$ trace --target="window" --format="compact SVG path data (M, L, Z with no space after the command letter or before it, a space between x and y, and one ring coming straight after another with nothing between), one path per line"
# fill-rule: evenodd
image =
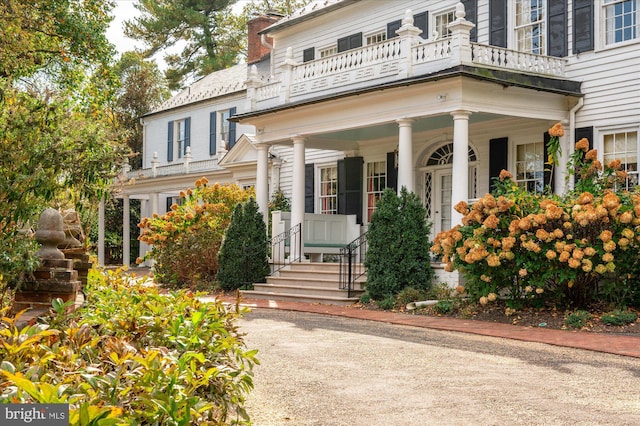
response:
M605 33L605 44L608 45L634 39L638 37L638 19L637 0L604 0L604 11Z
M182 158L185 153L186 155L186 150L190 145L190 117L182 119L168 122L168 128L167 161L170 162L174 160L174 158Z
M332 46L322 49L320 49L319 52L320 58L322 58L333 55L337 53L337 48L336 46Z
M375 211L377 202L382 196L383 192L386 187L386 161L380 161L374 162L367 163L366 187L367 205L367 221L370 222L373 214Z
M546 0L516 0L516 13L515 26L516 48L519 51L542 55L546 54L546 43L545 36L546 32L545 25L546 13L545 6Z
M627 132L622 132L605 134L603 139L604 153L604 164L607 165L614 160L619 160L621 163L621 170L626 171L627 177L624 189L631 189L638 184L638 131L629 131Z
M337 214L337 166L332 166L330 167L323 167L319 169L320 175L320 189L319 193L320 209L321 214Z
M229 150L229 122L228 120L230 116L230 110L220 111L220 125L219 134L221 142L226 144L225 148Z
M525 189L530 192L542 193L544 189L544 142L538 142L534 143L530 143L517 145L516 150L516 162L515 166L516 174L515 179L520 187Z
M422 12L417 14L413 15L414 21L413 25L421 30L420 37L426 40L429 36L428 31L427 19L428 21L428 12ZM396 32L402 25L402 20L397 20L387 24L386 35L386 39L391 39L399 36Z
M176 135L177 155L178 158L182 158L182 157L186 150L185 143L185 120L175 121Z
M311 61L315 59L315 48L312 47L312 48L305 49L303 52L303 62L307 62Z
M435 30L437 34L437 38L446 38L451 36L451 32L448 28L449 24L455 20L455 15L453 10L448 12L442 13L435 15Z
M386 31L382 31L377 33L366 36L366 45L369 45L381 42L386 40Z

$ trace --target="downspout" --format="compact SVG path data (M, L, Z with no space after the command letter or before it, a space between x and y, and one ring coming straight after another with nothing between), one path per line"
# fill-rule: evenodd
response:
M261 43L262 45L270 50L270 75L273 76L274 74L274 63L273 56L274 46L270 44L266 41L266 36L265 34L261 34Z
M584 103L584 98L580 97L576 105L570 109L569 122L569 147L568 152L570 158L575 151L575 121L576 113L583 107ZM569 179L568 184L568 189L571 190L574 188L574 181L571 179Z

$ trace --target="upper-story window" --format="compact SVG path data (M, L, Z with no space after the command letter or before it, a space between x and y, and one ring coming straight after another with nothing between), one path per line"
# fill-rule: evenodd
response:
M363 36L361 32L359 33L353 34L349 36L338 39L337 44L337 51L340 52L346 51L352 49L358 48L362 46Z
M542 55L546 54L546 30L545 26L546 14L546 0L515 0L515 30L516 48L519 51Z
M382 31L372 34L366 36L366 45L369 45L381 42L386 40L386 31Z
M604 0L604 12L605 44L608 45L638 38L639 20L637 4L638 0Z
M337 46L334 45L332 46L321 49L319 49L319 54L320 58L322 58L333 55L337 53Z
M515 166L516 174L515 179L519 186L530 192L542 193L544 189L544 142L529 143L516 145L516 153Z
M228 119L231 117L230 110L225 110L220 112L220 127L219 134L222 142L225 142L228 146L229 140L229 123Z
M425 11L417 14L413 15L414 22L413 25L421 30L420 37L424 39L429 38L428 29L428 12ZM387 23L386 34L386 39L391 39L399 36L396 32L402 25L402 20L398 20L391 22Z
M434 15L435 27L434 31L436 32L438 38L446 38L451 36L451 32L448 28L449 24L455 20L455 16L454 11L450 11Z
M215 155L220 150L230 150L236 142L236 122L229 122L229 118L236 113L236 106L228 109L210 112L210 139L209 143L210 147L210 155Z
M190 145L190 117L182 119L168 122L167 155L167 161L170 162L174 160L174 158L182 158L185 153L186 155L186 150Z
M618 160L622 163L620 169L626 171L627 175L624 189L631 189L639 183L638 166L638 130L631 131L622 131L607 133L604 134L603 139L604 155L603 159L605 164L610 164L613 160Z

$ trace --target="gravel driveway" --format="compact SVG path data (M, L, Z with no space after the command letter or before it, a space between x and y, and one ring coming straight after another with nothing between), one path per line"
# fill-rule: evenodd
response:
M260 365L255 367L255 388L248 398L247 407L254 425L323 425L376 426L411 425L640 425L640 363L638 359L532 343L322 315L287 311L256 309L239 322L248 347L259 350Z

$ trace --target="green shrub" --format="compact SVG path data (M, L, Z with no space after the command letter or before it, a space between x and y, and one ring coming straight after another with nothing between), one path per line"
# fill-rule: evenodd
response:
M434 284L429 293L432 299L439 300L444 300L449 299L453 296L453 291L451 287L446 283L443 282L441 283Z
M370 303L371 302L371 298L369 294L365 292L365 293L361 295L360 300L361 303L366 304Z
M573 312L566 315L565 320L565 325L574 328L581 328L587 326L588 322L592 317L590 313L586 311L582 310L577 310Z
M397 294L396 301L396 305L400 307L404 307L411 302L422 301L428 299L428 292L423 289L417 289L413 287L406 287Z
M87 290L89 303L64 320L57 316L50 324L38 324L19 329L15 325L15 320L2 315L0 334L0 403L70 403L70 424L231 424L249 424L249 418L244 408L245 395L253 388L252 369L257 362L254 351L246 349L235 322L241 314L229 310L220 302L202 302L194 295L185 291L161 294L156 288L123 276L117 272L111 272L101 277L91 274ZM62 311L64 306L57 302L55 310Z
M246 288L257 282L264 282L269 272L268 253L268 248L264 219L254 198L236 206L222 244L219 255L219 268L217 279L219 286L224 290L234 290L242 287Z
M376 207L376 210L372 217L367 236L368 248L365 264L367 271L367 291L375 301L394 296L407 287L426 290L430 289L433 272L430 264L429 241L430 226L426 220L426 211L419 198L413 193L408 193L404 187L399 197L392 189L386 188Z
M626 310L617 309L613 311L602 315L601 320L604 324L611 325L623 325L632 323L636 321L638 317L636 313Z
M376 301L377 306L381 309L386 310L393 310L396 304L396 299L392 296L387 296L386 298L379 300Z
M455 302L452 300L438 300L438 302L432 307L433 311L437 313L442 315L452 313L455 309Z

